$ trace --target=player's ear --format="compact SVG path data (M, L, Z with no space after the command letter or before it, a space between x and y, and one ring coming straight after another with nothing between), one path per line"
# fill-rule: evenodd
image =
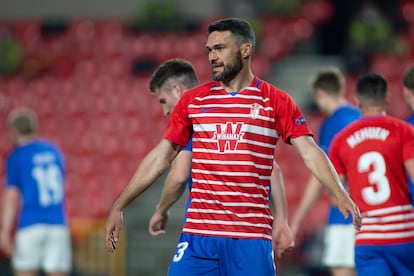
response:
M243 43L241 46L241 50L240 48L242 58L245 59L251 56L253 49L252 44L250 43Z
M181 84L177 83L175 83L174 85L173 83L172 90L173 96L179 99L183 94L185 90Z

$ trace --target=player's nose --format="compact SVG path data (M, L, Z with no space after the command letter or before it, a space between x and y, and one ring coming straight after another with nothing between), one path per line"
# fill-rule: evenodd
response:
M164 108L163 110L164 116L169 116L171 112L172 111L168 108Z

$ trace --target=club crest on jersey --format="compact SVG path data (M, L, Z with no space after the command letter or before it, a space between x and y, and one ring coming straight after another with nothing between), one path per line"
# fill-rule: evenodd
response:
M261 107L258 103L255 103L251 106L250 113L251 118L255 119L259 116L259 112Z
M216 132L214 132L213 139L217 141L218 149L220 153L223 153L236 150L239 141L242 140L244 134L245 133L241 132L243 126L243 122L234 123L228 122L225 124L216 124Z

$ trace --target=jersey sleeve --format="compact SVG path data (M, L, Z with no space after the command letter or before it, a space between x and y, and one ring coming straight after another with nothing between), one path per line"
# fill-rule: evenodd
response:
M183 147L187 145L191 137L192 133L192 125L188 115L188 106L189 100L186 93L179 101L173 111L170 117L168 125L163 137L168 140Z
M290 139L306 135L313 135L311 131L306 122L305 118L297 105L291 97L286 93L280 91L281 95L281 100L277 100L278 105L277 108L276 120L278 123L277 130L281 136L281 137L286 143L290 143Z
M328 133L327 128L328 130L328 121L324 121L320 127L319 132L319 139L318 143L321 148L321 149L325 151L325 153L328 153L329 146L331 141L329 141Z
M336 171L339 175L345 175L345 169L341 160L340 155L340 137L337 137L341 135L337 135L333 139L329 149L329 157Z
M5 181L6 187L17 187L18 185L18 171L16 159L14 155L11 155L7 158L6 163L6 179Z

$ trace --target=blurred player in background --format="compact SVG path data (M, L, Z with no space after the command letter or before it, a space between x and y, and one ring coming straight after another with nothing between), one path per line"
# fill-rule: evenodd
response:
M361 113L358 108L349 104L345 98L345 80L343 74L336 68L329 68L319 71L312 83L312 86L316 103L321 112L328 116L323 122L319 131L319 146L327 153L331 142L334 136L346 126L355 120L361 117ZM324 236L324 248L322 264L328 266L333 276L342 276L355 275L354 262L354 244L355 230L352 224L352 218L345 219L338 208L330 205L328 215L327 224ZM291 225L294 236L296 236L300 230L302 222L314 206L324 190L323 185L313 176L311 176L303 196L293 217Z
M405 120L414 126L414 65L413 65L406 70L403 76L403 92L404 98L412 114Z
M414 180L414 128L406 122L386 115L387 83L380 75L371 73L360 76L357 85L357 98L364 117L348 126L334 138L330 150L330 157L337 171L344 183L348 183L350 194L360 208L362 217L362 226L360 231L356 232L355 263L358 275L414 275L414 208L410 201L406 173Z
M159 102L163 107L164 115L168 116L172 111L179 100L185 91L198 85L198 79L194 69L190 62L182 59L172 59L165 62L158 67L153 74L150 81L150 91L155 94ZM168 220L168 210L178 199L184 191L187 185L191 192L192 178L190 177L192 152L192 138L189 143L184 147L171 164L171 168L167 176L162 195L155 212L150 220L149 231L152 235L157 235L164 234ZM283 176L278 165L275 162L272 174L272 197L274 204L273 214L275 215L275 226L277 230L275 240L275 250L279 258L294 245L294 240L287 222L287 213L286 198L284 190ZM191 201L191 197L186 204L186 211Z
M0 242L0 248L8 255L12 255L12 264L17 276L34 276L41 270L50 276L60 276L69 275L71 268L71 247L70 234L67 224L67 219L64 208L65 195L64 188L64 170L62 154L56 146L48 141L36 138L37 119L35 113L29 109L21 108L12 111L8 118L8 124L12 141L15 147L7 158L6 165L6 185L3 201L3 213L1 217ZM15 239L14 234L15 225L18 220L18 224Z
M360 213L341 183L326 154L315 144L302 113L289 95L255 76L251 70L251 59L255 42L254 32L247 21L235 17L221 20L209 25L206 47L214 81L189 90L183 95L171 115L169 124L162 140L141 162L129 184L114 203L107 219L105 240L108 251L114 252L121 231L123 209L143 192L161 175L184 146L193 138L192 174L193 180L191 200L183 230L169 269L169 275L191 276L196 275L271 275L275 275L272 241L272 236L277 229L272 228L272 217L269 205L271 175L276 144L279 137L295 146L309 168L334 195L344 216L351 212L357 230L360 225Z
M403 95L411 113L411 115L405 120L412 125L414 125L414 65L413 65L406 70L403 76ZM414 205L414 185L413 181L409 178L408 179L409 187L411 199L411 201Z

